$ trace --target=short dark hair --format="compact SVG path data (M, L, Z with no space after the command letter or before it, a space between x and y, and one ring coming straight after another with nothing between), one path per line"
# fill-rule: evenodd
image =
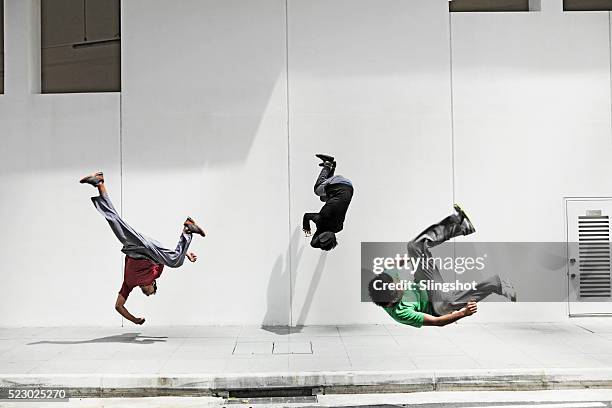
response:
M335 248L338 244L336 239L334 236L333 240L327 241L326 243L322 243L320 249L324 251L329 251Z
M150 284L151 286L152 284L153 290L152 294L156 294L157 290L157 287L156 280L152 280L154 281ZM145 286L140 286L141 290L144 294L146 294L145 289L146 286L150 286L148 285L143 285Z
M397 295L397 291L388 288L388 286L384 286L380 283L387 284L391 283L395 280L388 274L383 272L371 279L368 285L368 290L370 298L374 304L382 307L386 307L395 302Z
M314 248L318 248L324 251L329 251L337 246L337 241L336 237L334 233L329 231L326 231L320 234L315 234L312 239L310 245Z

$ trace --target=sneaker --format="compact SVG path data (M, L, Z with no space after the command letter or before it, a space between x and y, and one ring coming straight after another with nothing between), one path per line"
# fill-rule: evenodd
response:
M323 154L316 154L315 156L324 162L334 162L335 160L336 159L332 156Z
M453 205L456 212L456 215L459 217L460 221L461 228L463 235L467 235L471 234L475 232L475 228L471 222L465 211L456 203Z
M207 236L206 235L203 229L190 217L188 217L184 223L184 227L186 232L192 234L197 234L202 236L203 237Z
M99 184L104 183L104 177L103 172L96 172L96 173L83 177L79 182L82 184L89 184L97 188Z
M512 302L516 302L517 300L517 294L516 290L512 284L507 280L503 278L500 277L501 287L502 287L502 291L501 295L507 298Z

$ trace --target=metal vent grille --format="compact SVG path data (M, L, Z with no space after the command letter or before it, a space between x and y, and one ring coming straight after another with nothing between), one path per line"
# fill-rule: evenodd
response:
M610 263L610 221L608 216L601 215L601 211L588 211L586 216L578 216L579 248L580 298L609 298L611 294Z

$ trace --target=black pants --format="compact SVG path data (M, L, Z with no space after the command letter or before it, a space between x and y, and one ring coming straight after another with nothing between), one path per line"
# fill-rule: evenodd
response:
M425 230L414 239L408 243L408 255L412 258L421 258L422 260L414 276L414 282L429 281L444 283L444 280L436 264L424 262L427 258L433 258L430 249L450 239L464 234L459 217L454 214L431 226ZM428 291L429 300L432 304L433 309L438 316L444 315L464 307L472 299L478 302L493 293L502 294L501 280L497 274L477 284L476 289L470 290L444 292L439 290Z
M335 167L331 168L327 166L322 166L320 173L315 182L314 189L315 194L319 196L323 202L323 197L325 196L325 192L322 186L325 181L334 176L335 171Z

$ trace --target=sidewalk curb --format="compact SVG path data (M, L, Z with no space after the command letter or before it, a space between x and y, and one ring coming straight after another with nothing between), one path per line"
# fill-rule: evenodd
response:
M141 396L198 396L203 395L226 396L240 390L267 390L271 392L290 389L301 389L321 394L370 393L432 391L501 390L539 390L585 388L612 388L612 368L597 369L532 369L460 370L378 371L313 372L293 373L259 373L216 375L206 374L197 375L163 374L158 375L94 374L79 374L57 375L34 374L0 375L0 388L66 388L72 396L102 397Z

